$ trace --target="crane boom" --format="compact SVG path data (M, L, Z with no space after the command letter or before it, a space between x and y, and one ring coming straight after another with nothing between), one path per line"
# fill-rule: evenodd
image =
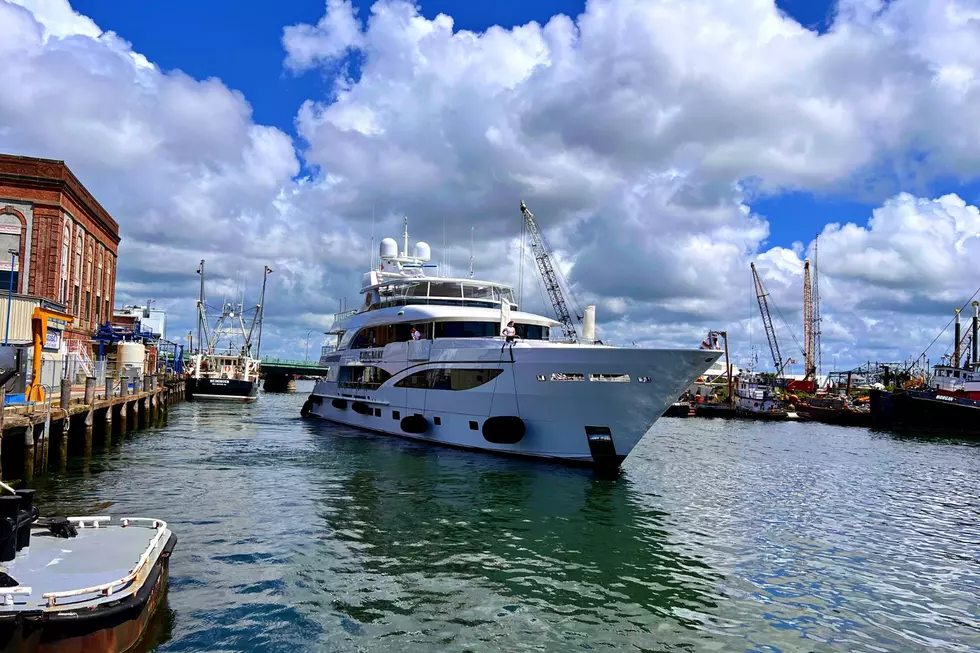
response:
M522 200L520 206L526 229L531 234L531 243L533 255L537 264L545 287L565 337L572 340L577 340L577 333L566 303L562 290L552 264L550 254L545 246L543 238L534 220L533 215Z
M815 321L814 310L814 297L811 276L810 260L804 260L803 298L804 344L804 363L805 381L816 375Z
M765 289L755 267L754 263L751 263L751 267L754 283L757 298L773 360L774 366L777 371L777 376L782 373L784 367L767 299L768 294Z

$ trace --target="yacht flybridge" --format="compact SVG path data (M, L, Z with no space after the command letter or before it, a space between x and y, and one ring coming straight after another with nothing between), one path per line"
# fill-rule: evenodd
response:
M327 377L316 385L303 409L304 414L377 432L451 446L616 468L677 396L715 362L722 352L693 349L636 349L556 339L564 324L540 315L519 311L510 286L467 278L446 278L427 274L433 267L429 245L419 241L410 256L406 219L403 251L391 237L381 241L379 263L363 276L361 308L336 315L330 333L338 338L337 349L325 352L320 363L330 368ZM517 336L510 342L499 334L513 320Z

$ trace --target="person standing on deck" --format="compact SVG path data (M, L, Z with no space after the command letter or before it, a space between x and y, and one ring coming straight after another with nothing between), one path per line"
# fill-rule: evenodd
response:
M505 338L506 342L513 343L516 337L516 329L513 321L512 320L508 322L506 327L502 330L502 334Z
M411 336L412 340L417 341L419 340L421 335L414 325L413 324L411 331Z

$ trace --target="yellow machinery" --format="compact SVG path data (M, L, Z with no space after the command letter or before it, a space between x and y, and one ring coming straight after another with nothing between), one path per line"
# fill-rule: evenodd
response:
M42 353L47 341L49 326L62 328L72 323L74 319L71 315L55 310L49 306L35 308L32 317L33 353L31 384L27 390L26 397L27 401L42 402L45 398L45 393L41 383Z

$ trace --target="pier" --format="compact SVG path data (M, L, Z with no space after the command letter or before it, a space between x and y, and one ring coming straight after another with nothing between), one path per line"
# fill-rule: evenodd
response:
M49 392L46 401L6 406L4 390L0 391L0 477L28 482L53 468L64 471L69 455L90 456L95 446L108 450L114 440L132 431L165 422L169 406L184 400L185 386L184 378L174 375L151 374L139 377L108 378L100 389L94 376L87 378L80 392L66 380Z
M263 389L268 392L295 392L295 377L325 377L329 369L316 362L308 360L302 361L266 358L261 361L261 376L264 380Z

